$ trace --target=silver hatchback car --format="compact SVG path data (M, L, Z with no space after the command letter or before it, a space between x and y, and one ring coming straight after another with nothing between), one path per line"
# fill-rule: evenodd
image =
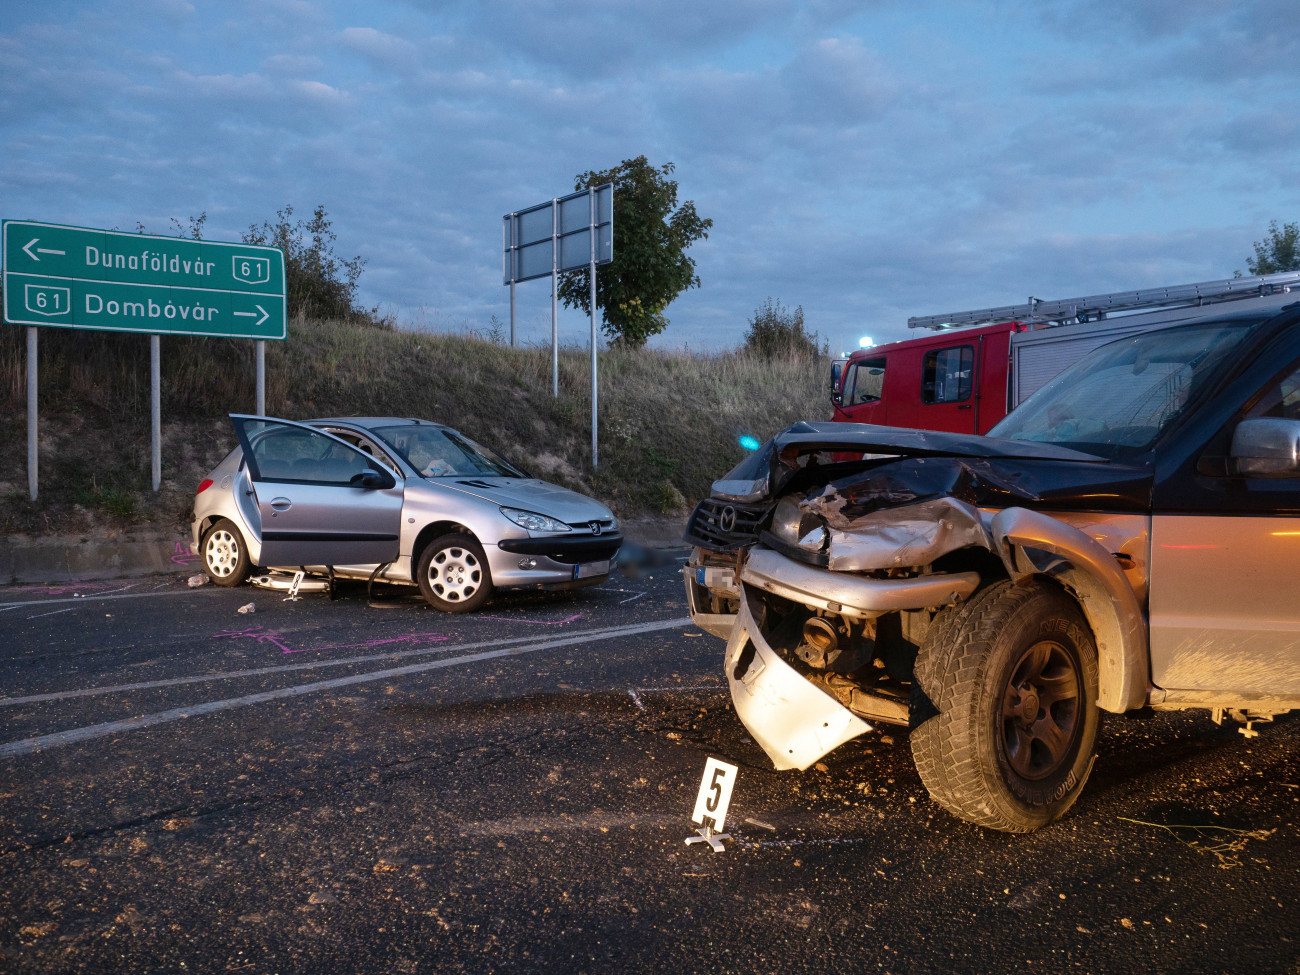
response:
M201 557L206 574L216 585L239 586L257 565L418 586L431 606L447 612L468 612L483 606L494 589L518 587L576 588L606 581L622 540L617 521L605 505L575 492L528 476L486 448L445 425L408 418L340 418L295 422L268 417L231 415L239 444L197 487L190 550Z

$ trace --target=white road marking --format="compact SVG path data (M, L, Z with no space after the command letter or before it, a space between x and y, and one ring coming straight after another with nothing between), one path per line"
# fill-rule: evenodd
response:
M51 612L31 615L27 619L33 619L40 618L51 615L55 615L72 611L74 611L73 607L52 611Z
M93 739L246 706L301 696L317 692L379 681L507 656L514 656L606 640L613 636L625 636L659 631L691 625L690 619L677 619L597 631L581 637L571 635L530 646L518 646L392 668L232 698L203 702L130 718L47 734L0 745L0 758L21 756Z
M91 593L71 597L33 600L0 603L0 611L27 606L51 605L74 602L80 604L100 599L107 600L114 600L144 598L155 598L176 595L193 595L197 591L185 589L168 592L159 592L155 591L136 593L129 593L114 595L100 595L96 593ZM121 590L113 590L115 594Z
M490 647L506 647L529 642L537 637L529 636L503 640L497 639L464 644L447 645L442 643L429 647L369 655L335 658L234 671L209 672L205 674L116 685L103 685L73 690L0 698L0 706L8 706L80 698L106 694L266 675L341 666L389 661L419 656L474 650ZM574 638L593 636L619 636L630 630L641 633L644 623L618 627L576 631L568 636ZM663 628L685 625L686 621L674 620Z

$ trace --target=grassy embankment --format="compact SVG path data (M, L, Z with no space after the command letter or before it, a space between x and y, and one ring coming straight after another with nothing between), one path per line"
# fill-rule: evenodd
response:
M474 336L407 332L328 321L291 322L288 342L267 343L267 412L292 419L337 415L409 415L446 422L490 446L531 473L601 498L621 516L682 513L708 492L709 484L744 456L737 437L747 433L763 439L797 419L826 419L825 362L806 358L765 360L739 353L705 356L671 352L613 350L600 352L599 471L590 466L589 353L580 347L560 350L560 397L552 398L550 347L508 348ZM178 530L188 525L192 493L200 477L235 444L227 412L254 412L253 344L246 340L164 338L162 344L163 486L157 494L150 490L149 351L145 336L44 329L40 333L40 497L31 503L27 493L25 328L3 325L0 335L0 533L121 531L127 529Z

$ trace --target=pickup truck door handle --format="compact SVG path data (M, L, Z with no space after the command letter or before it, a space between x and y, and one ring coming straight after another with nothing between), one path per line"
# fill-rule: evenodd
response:
M962 404L956 408L963 410L968 410L973 408L973 404Z
M290 509L292 505L291 501L287 498L283 497L275 497L270 503L271 508L277 511L284 511Z

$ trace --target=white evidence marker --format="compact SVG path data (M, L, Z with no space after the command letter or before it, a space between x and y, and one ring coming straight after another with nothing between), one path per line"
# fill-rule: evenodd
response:
M697 836L685 838L686 845L707 842L714 852L723 852L725 848L721 841L732 838L723 831L726 816L738 769L735 765L710 757L706 762L700 788L692 816L693 821L701 825Z

